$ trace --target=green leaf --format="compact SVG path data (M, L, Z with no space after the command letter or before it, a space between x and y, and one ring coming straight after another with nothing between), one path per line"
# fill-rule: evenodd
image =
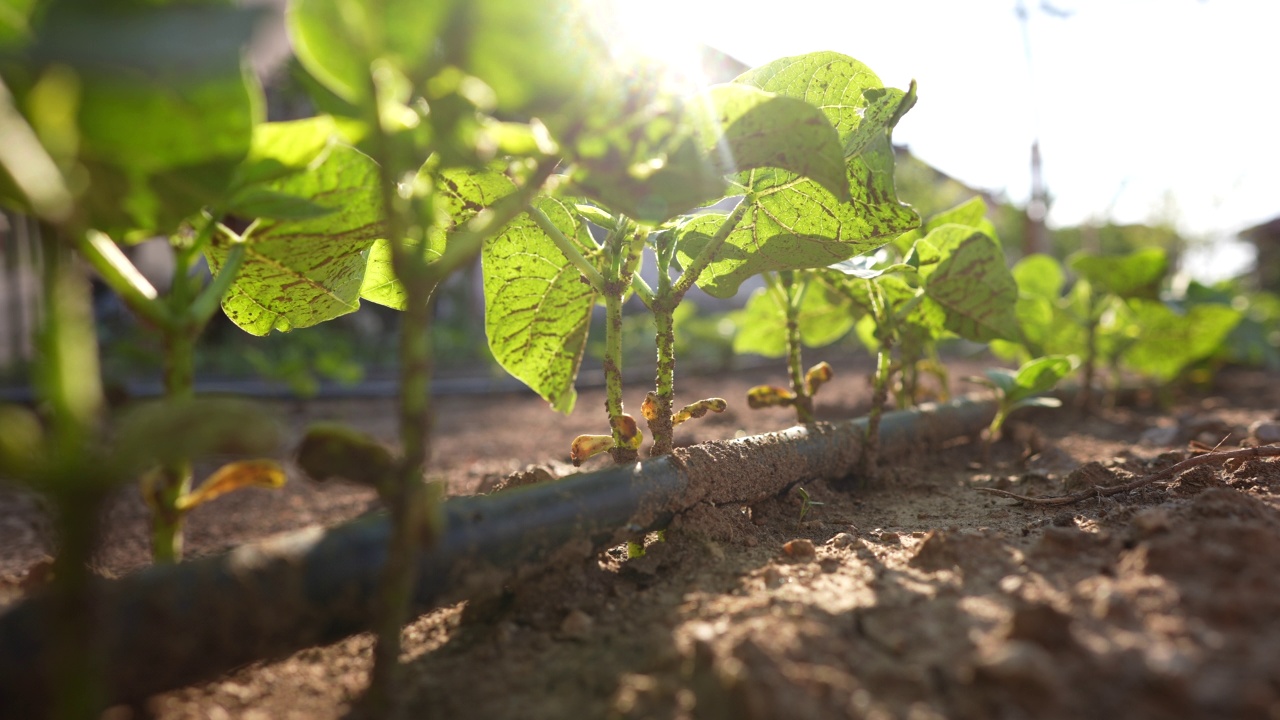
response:
M695 101L691 104L660 86L641 86L630 95L606 98L600 107L593 109L589 126L567 148L570 159L574 161L573 192L596 201L610 211L642 222L657 223L721 198L727 186L723 167L703 150L708 143L702 139L706 128L705 112Z
M306 199L297 197L262 187L251 187L236 193L224 208L228 214L243 218L286 220L303 220L321 217L336 211L336 208L321 206Z
M1128 304L1135 316L1134 321L1140 332L1136 340L1122 355L1123 361L1136 371L1162 381L1173 380L1183 368L1191 363L1212 355L1220 346L1241 318L1240 313L1225 305L1194 305L1182 315L1160 301L1133 299Z
M1062 289L1065 284L1065 275L1058 261L1049 255L1033 254L1024 257L1015 264L1012 271L1021 295L1042 298L1055 302L1062 294Z
M504 233L485 244L482 253L485 300L485 326L490 349L501 366L549 402L554 410L568 414L577 400L574 384L583 354L596 293L552 241L526 213L512 222ZM589 259L596 248L586 228L565 205L545 197L534 203Z
M991 368L984 371L986 378L984 382L995 389L999 390L1003 397L1007 397L1011 395L1017 387L1017 371L1006 368Z
M1011 404L1007 410L1006 415L1011 413L1015 410L1027 407L1057 408L1062 406L1062 401L1057 398L1049 397L1031 397L1029 398L1023 398Z
M236 279L221 305L228 317L240 327L254 336L313 325L356 310L366 265L365 253L383 231L377 164L350 146L335 145L321 163L307 172L289 175L263 185L271 190L337 210L321 217L292 220L265 219L245 238L246 256ZM220 271L230 245L216 241L205 252L215 274Z
M1019 296L1017 286L1005 263L1003 253L992 239L981 233L974 233L958 244L926 277L921 268L926 296L946 311L945 328L965 338L981 342L999 338L1016 339L1020 335L1014 306ZM948 225L930 234L925 241L940 233L960 226Z
M960 225L983 233L1000 244L994 225L986 218L987 206L981 197L976 196L953 207L930 216L924 223L922 227L902 234L892 243L904 257L911 251L915 242L925 235L946 225Z
M824 267L877 247L920 223L913 210L897 201L893 180L893 155L889 132L899 113L874 117L864 129L864 112L888 92L873 73L858 61L836 53L825 52L779 60L740 76L735 82L751 85L776 94L809 102L820 108L837 131L843 147L856 149L858 154L844 157L852 201L846 204L814 180L783 169L768 167L750 170L736 177L749 208L697 283L703 290L716 297L731 297L744 279L764 271ZM685 223L678 231L678 258L685 266L706 245L724 218L702 214ZM850 141L858 132L871 133L869 140ZM899 100L899 111L908 100L905 94Z
M769 357L781 357L786 355L786 313L773 294L761 289L752 295L742 310L733 313L731 317L737 329L733 342L733 351L738 354L753 353ZM812 347L822 347L840 339L852 328L858 316L849 299L813 278L809 282L800 305L797 319L803 344Z
M515 190L515 184L503 173L491 168L448 168L438 173L434 196L438 217L446 218L444 226L431 228L427 234L427 247L421 251L431 260L439 258L447 247L447 235L473 218L477 213ZM367 267L360 293L364 299L399 310L405 310L406 298L404 288L395 274L389 241L382 239L375 242L369 251ZM406 240L406 244L411 250L417 247L417 243ZM424 168L419 175L430 171Z
M601 95L617 92L619 84L625 84L625 70L614 66L606 40L596 22L599 3L583 3L572 0L526 0L518 3L507 0L469 0L459 4L459 10L443 39L445 60L482 80L496 93L498 110L542 117L555 126L555 115L564 115L570 122L581 119L583 111L599 105L599 95L588 104L580 104L591 87Z
M812 179L844 203L851 199L839 137L822 111L813 105L800 99L779 96L740 82L710 87L708 96L724 134L720 138L709 132L707 139L715 142L703 150L722 165L723 172L730 173L764 167L781 168Z
M1160 284L1168 268L1168 257L1162 248L1145 248L1123 256L1100 256L1083 254L1077 255L1069 260L1070 267L1090 282L1096 290L1126 298L1144 298L1153 299L1157 296Z
M36 5L36 0L0 0L0 48L16 46L28 39L31 31L30 24L31 15Z
M453 0L437 0L430 2L415 0L384 0L378 4L358 0L291 0L286 17L289 32L295 52L305 68L328 89L349 102L358 103L369 94L371 66L376 61L387 62L410 77L416 77L428 69L428 59L436 51L437 41L450 19L456 4Z
M843 145L853 149L849 156L855 156L874 144L880 132L891 128L903 96L900 90L892 113L873 113L874 131L864 138L858 135L869 107L884 102L889 93L875 73L864 64L850 57L834 52L814 52L806 55L782 58L742 74L733 82L754 86L783 96L802 100L821 109L835 128Z
M236 167L248 150L252 128L261 115L261 92L251 74L242 68L240 51L252 32L259 11L211 4L175 4L121 11L106 4L65 3L51 5L41 22L35 44L28 50L26 75L32 82L50 67L69 69L75 79L64 91L73 94L66 102L75 114L79 164L87 171L88 189L82 201L90 225L124 240L171 232L182 221L223 194ZM32 118L34 127L45 136L59 118ZM14 88L20 98L31 87Z
M337 138L337 126L332 116L323 115L316 117L293 121L262 123L253 128L249 150L243 161L236 170L232 185L237 190L306 170L322 162Z
M1016 386L1016 390L1006 393L1015 400L1048 391L1075 369L1074 357L1059 355L1052 355L1030 360L1018 369L1014 378Z

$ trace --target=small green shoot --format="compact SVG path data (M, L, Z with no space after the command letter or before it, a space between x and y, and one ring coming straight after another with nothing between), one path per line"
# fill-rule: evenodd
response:
M1027 407L1038 407L1053 408L1062 406L1059 399L1042 395L1075 370L1078 361L1075 356L1052 355L1029 361L1016 370L1001 368L988 369L983 377L972 378L996 391L999 405L995 416L987 431L984 446L984 458L987 453L991 443L999 438L1004 424L1010 414L1019 409Z
M813 507L822 506L826 503L813 500L808 492L802 487L797 487L797 491L801 499L801 505L799 515L798 522L803 523L807 515Z

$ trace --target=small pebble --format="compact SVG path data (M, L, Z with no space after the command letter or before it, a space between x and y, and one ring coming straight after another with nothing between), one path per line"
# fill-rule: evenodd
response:
M763 574L763 580L766 587L770 589L774 589L779 587L786 582L786 578L783 574L780 569L774 566L767 567Z
M590 634L594 626L594 619L588 614L578 609L570 611L561 624L560 631L563 636L570 639L579 640L586 639Z
M832 537L826 544L838 549L849 547L853 545L856 541L855 537L849 533L845 532L841 532Z
M783 544L783 552L789 557L797 559L810 559L816 556L816 550L812 541L808 539L795 539Z
M1252 424L1249 429L1250 436L1260 445L1266 445L1280 442L1280 422L1260 420Z
M887 543L894 542L898 542L900 537L897 532L887 531L879 534L879 541Z

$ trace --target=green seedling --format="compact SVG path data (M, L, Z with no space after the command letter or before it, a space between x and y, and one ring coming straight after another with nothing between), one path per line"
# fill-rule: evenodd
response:
M1148 249L1114 257L1080 254L1071 259L1070 266L1079 276L1068 289L1066 274L1059 262L1045 255L1027 256L1012 269L1020 291L1016 309L1023 336L1016 342L994 342L992 348L999 356L1022 359L1049 354L1076 354L1081 357L1082 379L1080 406L1085 412L1094 405L1094 388L1100 369L1108 366L1113 388L1125 369L1167 384L1192 363L1213 354L1241 320L1241 312L1225 304L1159 300L1168 265L1164 250Z
M1020 337L1014 306L1017 296L1017 285L1005 263L1004 255L984 215L986 206L978 199L931 217L922 229L901 235L881 256L860 262L845 262L819 272L822 283L838 292L858 318L859 337L876 352L876 370L873 381L873 396L862 463L865 474L874 475L878 456L880 419L897 369L917 366L921 351L945 337L956 336L979 342ZM913 356L895 362L892 356L896 348L909 349Z
M1059 399L1042 395L1075 370L1078 360L1073 356L1054 355L1035 359L1027 362L1017 369L995 368L985 371L985 377L977 377L972 380L988 386L997 393L998 409L985 435L982 456L987 457L991 444L1000 438L1004 424L1010 414L1022 408L1031 407L1056 408L1062 404Z
M812 500L808 492L802 487L797 487L797 491L801 499L801 505L799 515L798 522L803 523L807 514L811 511L813 507L819 507L825 504L822 502Z

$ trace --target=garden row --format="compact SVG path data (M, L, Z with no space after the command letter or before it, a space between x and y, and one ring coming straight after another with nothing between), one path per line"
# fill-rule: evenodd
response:
M64 717L91 715L101 695L83 639L93 635L86 574L101 500L122 483L139 481L154 515L153 550L157 561L180 560L183 516L190 508L241 486L279 486L285 473L271 460L227 464L193 490L192 460L215 453L266 454L275 450L272 428L246 404L192 398L196 338L217 310L253 335L304 328L356 311L363 299L405 311L399 347L401 438L397 455L345 427L316 427L298 449L299 462L312 477L341 476L377 487L391 513L370 703L385 706L396 669L419 537L438 532L436 499L421 481L429 455L430 308L433 293L452 272L479 254L483 270L487 337L496 361L562 412L570 411L593 308L604 304L608 433L580 436L570 450L575 462L601 451L634 463L648 433L652 456L672 451L676 425L726 407L723 397L677 402L674 316L692 288L729 298L750 278L763 277L764 287L742 310L735 351L787 357L791 387L753 389L750 405L794 405L799 422L812 422L814 395L833 369L802 363L801 346L830 343L852 330L877 352L876 399L862 462L874 470L877 414L892 390L901 406L915 401L921 372L943 373L936 343L958 336L1027 362L1019 373L991 373L1006 402L995 423L1081 365L1086 389L1100 366L1167 379L1216 350L1242 315L1219 297L1181 307L1161 300L1167 262L1158 250L1121 258L1077 257L1065 269L1048 256L1027 257L1011 269L979 200L922 221L895 193L892 129L916 102L916 91L886 87L865 64L830 51L776 60L710 89L686 86L638 51L605 13L566 2L292 0L288 10L289 33L321 115L291 122L264 122L262 89L241 63L256 11L219 3L31 3L0 20L0 199L40 220L45 268L38 415L18 407L0 408L0 474L51 497L61 536L55 587ZM72 256L82 258L163 341L165 400L107 417L85 279ZM658 377L640 407L646 430L623 407L622 306L633 295L652 312ZM169 237L177 267L171 287L160 293L129 263L120 246L157 236ZM213 270L212 282L192 272L201 257ZM657 268L652 286L638 272L645 262Z

